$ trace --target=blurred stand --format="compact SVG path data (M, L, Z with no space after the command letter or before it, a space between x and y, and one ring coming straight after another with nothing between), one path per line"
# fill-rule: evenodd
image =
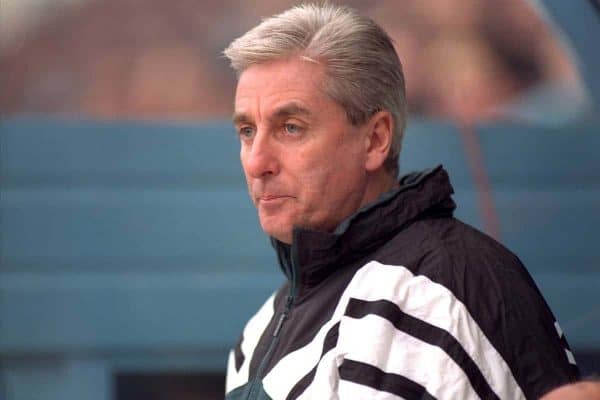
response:
M260 1L251 7L241 7L237 1L149 0L46 0L42 1L3 1L0 12L3 39L0 49L1 88L0 109L4 115L35 114L100 118L167 119L228 118L232 111L236 78L219 52L233 39L254 25L259 18L284 10L295 1ZM531 6L525 0L457 0L442 2L435 0L407 0L403 1L351 1L347 3L379 22L393 37L405 69L410 115L423 115L447 119L474 120L496 118L507 113L522 119L541 120L531 109L539 102L529 94L539 87L566 94L553 98L566 117L577 114L586 103L578 73L561 43ZM519 114L518 107L529 110Z

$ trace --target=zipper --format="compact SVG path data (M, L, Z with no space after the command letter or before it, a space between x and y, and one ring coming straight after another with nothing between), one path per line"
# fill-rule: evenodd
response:
M264 371L271 359L274 351L279 341L281 331L292 309L293 303L295 299L297 290L297 283L296 262L297 256L295 246L292 244L290 258L290 289L286 301L285 307L283 311L279 316L275 329L271 335L272 339L268 349L260 363L257 373L254 379L253 379L246 399L254 399L257 393L255 393L258 389L256 382L262 379Z

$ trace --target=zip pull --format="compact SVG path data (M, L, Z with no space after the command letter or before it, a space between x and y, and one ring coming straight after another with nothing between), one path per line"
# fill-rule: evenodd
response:
M288 313L289 312L285 311L281 314L275 329L272 335L273 337L277 337L279 334L281 330L282 326L284 322L287 317Z
M281 330L283 324L288 315L292 305L293 301L293 296L289 295L288 295L286 300L286 304L285 309L280 316L278 322L274 331L272 335L273 337L277 337L279 334Z

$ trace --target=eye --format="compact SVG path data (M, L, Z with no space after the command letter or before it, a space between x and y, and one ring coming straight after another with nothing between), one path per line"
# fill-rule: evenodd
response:
M240 137L245 138L251 138L254 134L254 128L249 126L243 126L238 129L238 133Z
M293 135L296 135L302 132L302 128L295 124L291 123L287 123L284 125L286 133Z

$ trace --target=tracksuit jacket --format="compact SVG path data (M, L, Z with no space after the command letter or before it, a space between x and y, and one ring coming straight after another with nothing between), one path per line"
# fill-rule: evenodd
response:
M579 372L562 331L532 279L517 257L491 238L454 218L453 190L445 170L440 166L424 173L407 175L400 180L400 187L359 210L331 233L294 228L292 246L272 240L287 282L271 296L247 324L238 343L229 355L225 399L536 399L555 387L576 380Z

